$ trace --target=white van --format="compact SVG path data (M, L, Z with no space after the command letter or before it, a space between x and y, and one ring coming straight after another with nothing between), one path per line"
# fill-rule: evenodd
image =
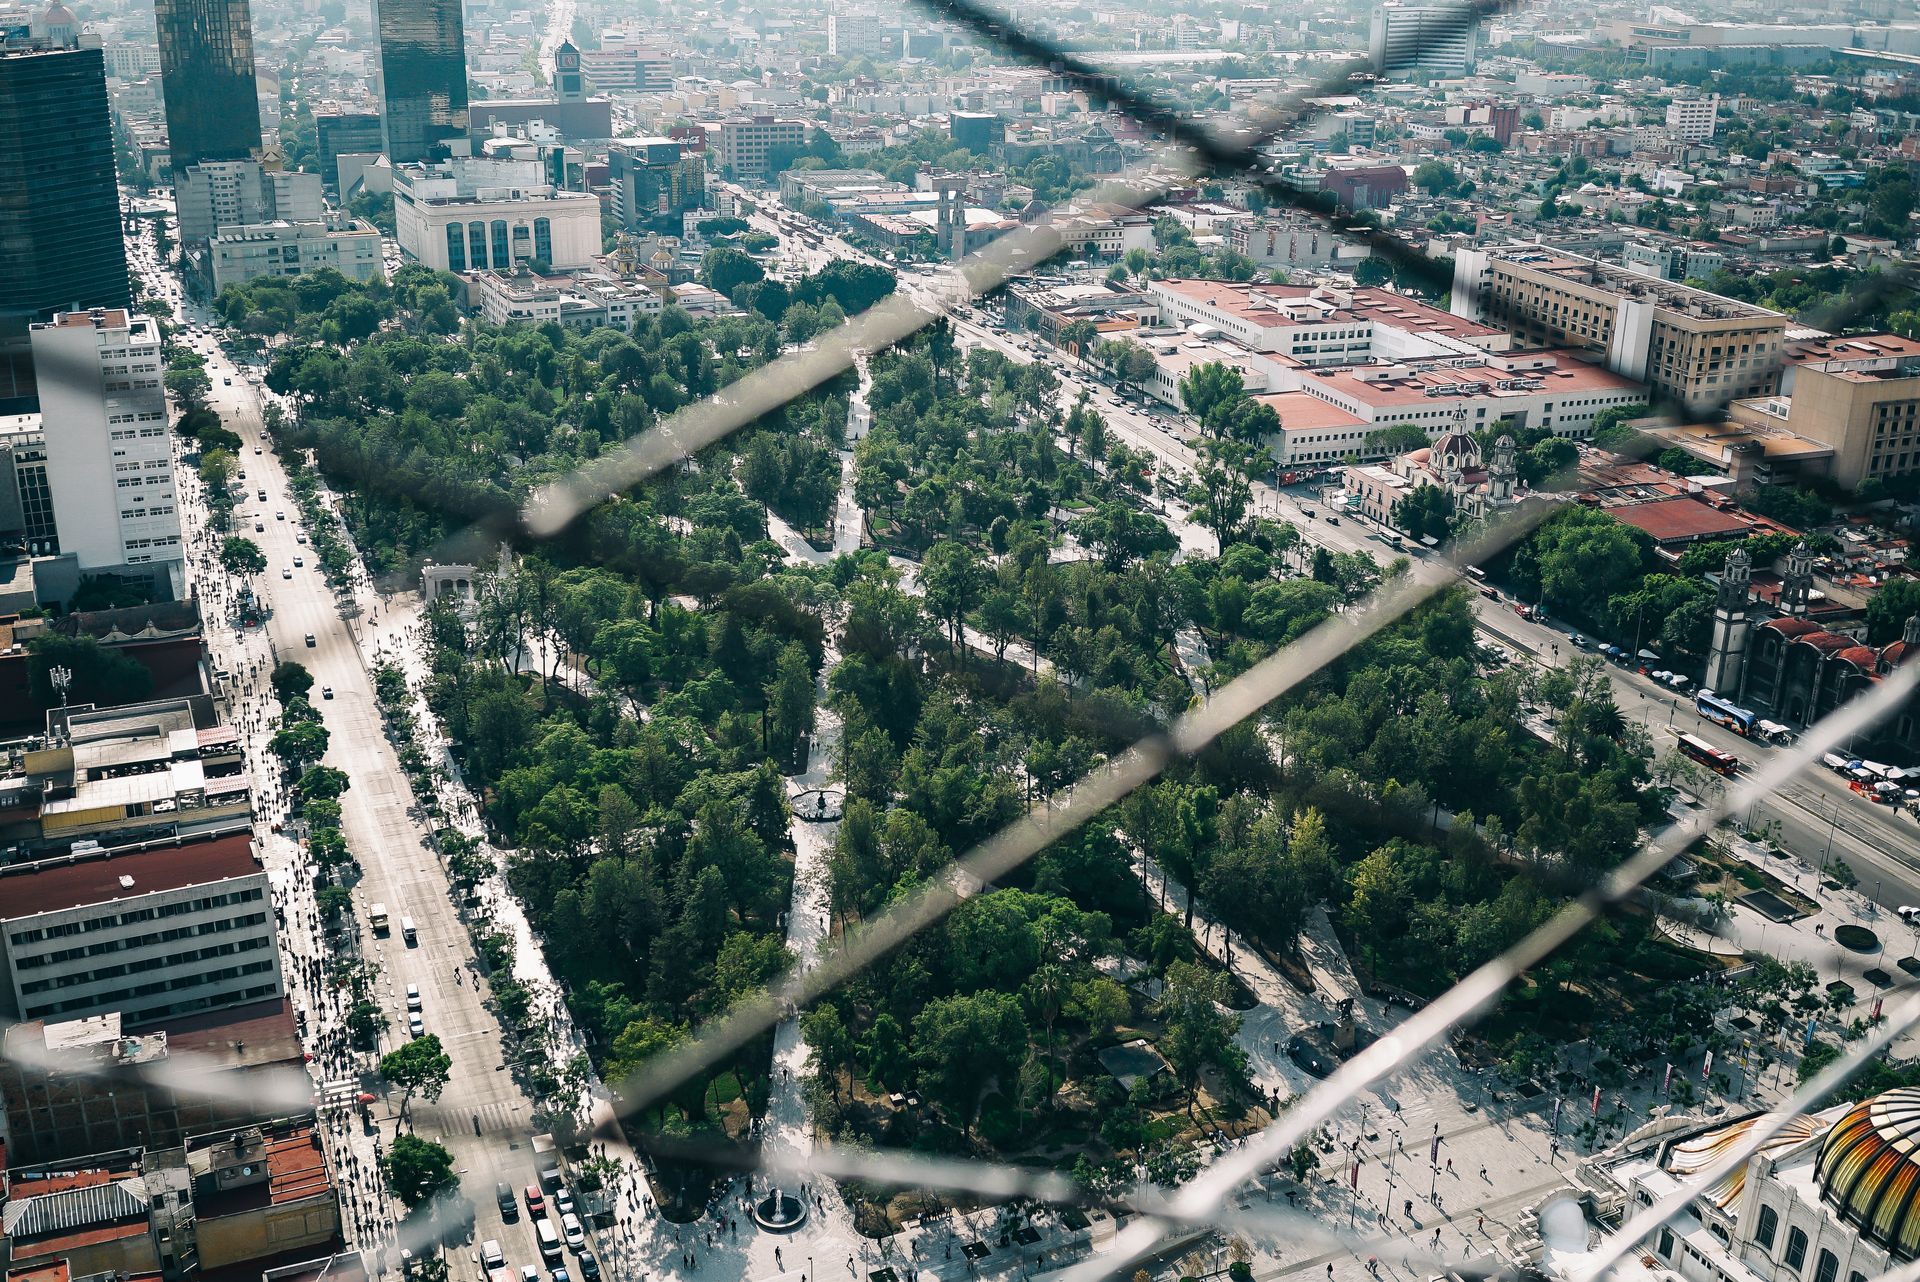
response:
M401 919L401 927L404 940L408 946L416 946L417 938L415 923L411 917L403 915Z
M553 1222L550 1218L542 1218L534 1221L536 1238L542 1257L550 1263L556 1262L562 1258L562 1243Z
M376 901L369 906L369 919L374 932L378 935L387 935L389 928L389 917L386 905L382 902Z

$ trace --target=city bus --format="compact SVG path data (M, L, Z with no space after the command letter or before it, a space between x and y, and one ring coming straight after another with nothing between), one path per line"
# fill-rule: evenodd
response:
M1678 749L1682 755L1725 776L1731 776L1739 770L1740 762L1737 757L1718 750L1695 736L1682 733L1678 739Z
M1708 690L1702 690L1696 694L1696 708L1700 715L1746 737L1751 737L1758 719L1755 713L1737 706Z

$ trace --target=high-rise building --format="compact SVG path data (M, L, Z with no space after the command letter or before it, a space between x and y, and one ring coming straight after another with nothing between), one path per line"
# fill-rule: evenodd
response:
M1668 105L1665 115L1665 125L1668 132L1675 140L1683 142L1710 142L1715 135L1720 97L1716 94L1708 97L1677 99Z
M172 459L168 442L159 330L155 320L116 308L60 313L51 322L32 326L31 338L46 440L47 466L62 554L76 557L79 571L102 573L148 571L158 583L161 570L176 577L183 553Z
M1473 7L1467 4L1413 4L1388 0L1375 9L1370 26L1369 53L1377 74L1384 76L1463 75L1475 71L1479 20Z
M56 311L76 307L125 307L130 303L129 282L120 225L111 129L101 49L43 39L17 39L0 42L0 404L21 399L19 408L30 409L33 384L27 326L50 318Z
M705 196L703 155L686 152L678 140L667 138L630 138L613 141L608 152L609 178L615 214L629 230L664 229L677 222L685 211L702 207Z
M384 98L385 142L390 162L396 166L434 159L450 140L467 136L469 121L468 89L461 0L379 0L376 6Z
M381 118L377 111L335 109L315 112L316 143L322 180L327 191L337 197L342 196L338 163L340 156L347 154L381 153L384 149L384 136Z
M170 151L174 173L205 160L239 160L257 156L263 146L248 0L154 0Z
M727 119L703 125L710 151L718 168L741 180L766 180L779 176L770 170L769 162L777 148L804 147L812 125L806 120L763 116Z

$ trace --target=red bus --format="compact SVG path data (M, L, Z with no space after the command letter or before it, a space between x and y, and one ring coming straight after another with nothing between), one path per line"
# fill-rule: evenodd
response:
M1740 762L1737 757L1714 748L1702 740L1690 734L1679 735L1678 748L1681 754L1725 776L1731 776L1740 769Z

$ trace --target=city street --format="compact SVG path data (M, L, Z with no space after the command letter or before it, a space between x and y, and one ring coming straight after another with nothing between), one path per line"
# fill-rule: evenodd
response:
M466 929L453 910L449 885L378 712L364 648L392 635L394 627L364 584L359 604L345 610L314 561L282 467L261 436L262 393L246 367L233 364L212 340L198 344L212 382L211 402L228 428L241 435L246 497L235 513L235 532L259 544L269 568L252 586L269 613L266 628L236 635L227 624L237 585L221 583L202 503L185 507L188 469L182 469L182 503L195 544L190 560L200 588L216 665L245 680L235 715L246 720L262 823L286 820L290 803L266 743L274 727L275 706L264 679L276 660L300 661L314 676L313 700L331 737L324 763L345 770L353 783L342 799L342 828L364 874L354 888L361 954L381 968L376 992L390 1024L378 1050L387 1051L407 1040L406 987L418 985L426 1030L438 1035L454 1066L440 1106L414 1101L414 1132L449 1147L475 1219L474 1241L457 1255L472 1265L455 1276L477 1276L477 1242L497 1237L514 1264L540 1259L526 1215L506 1225L493 1196L496 1181L518 1188L537 1179L531 1105L506 1067L499 1024L487 1006ZM332 959L312 917L310 876L295 843L276 836L266 842L276 887L295 904L284 939L290 971ZM317 1074L316 1093L345 1116L354 1093L373 1081L378 1052L333 1059L339 1075ZM349 1153L368 1172L378 1144L399 1132L398 1093L373 1109L380 1139L356 1135ZM314 1037L338 1048L337 1007L317 1004ZM387 905L391 933L376 936L364 915L375 902ZM348 1236L363 1246L393 1240L371 1221ZM425 1228L401 1233L400 1244L431 1249ZM187 321L201 316L169 286L169 296ZM400 1211L376 1193L367 1200L382 1216ZM403 939L402 916L416 924L416 945Z

